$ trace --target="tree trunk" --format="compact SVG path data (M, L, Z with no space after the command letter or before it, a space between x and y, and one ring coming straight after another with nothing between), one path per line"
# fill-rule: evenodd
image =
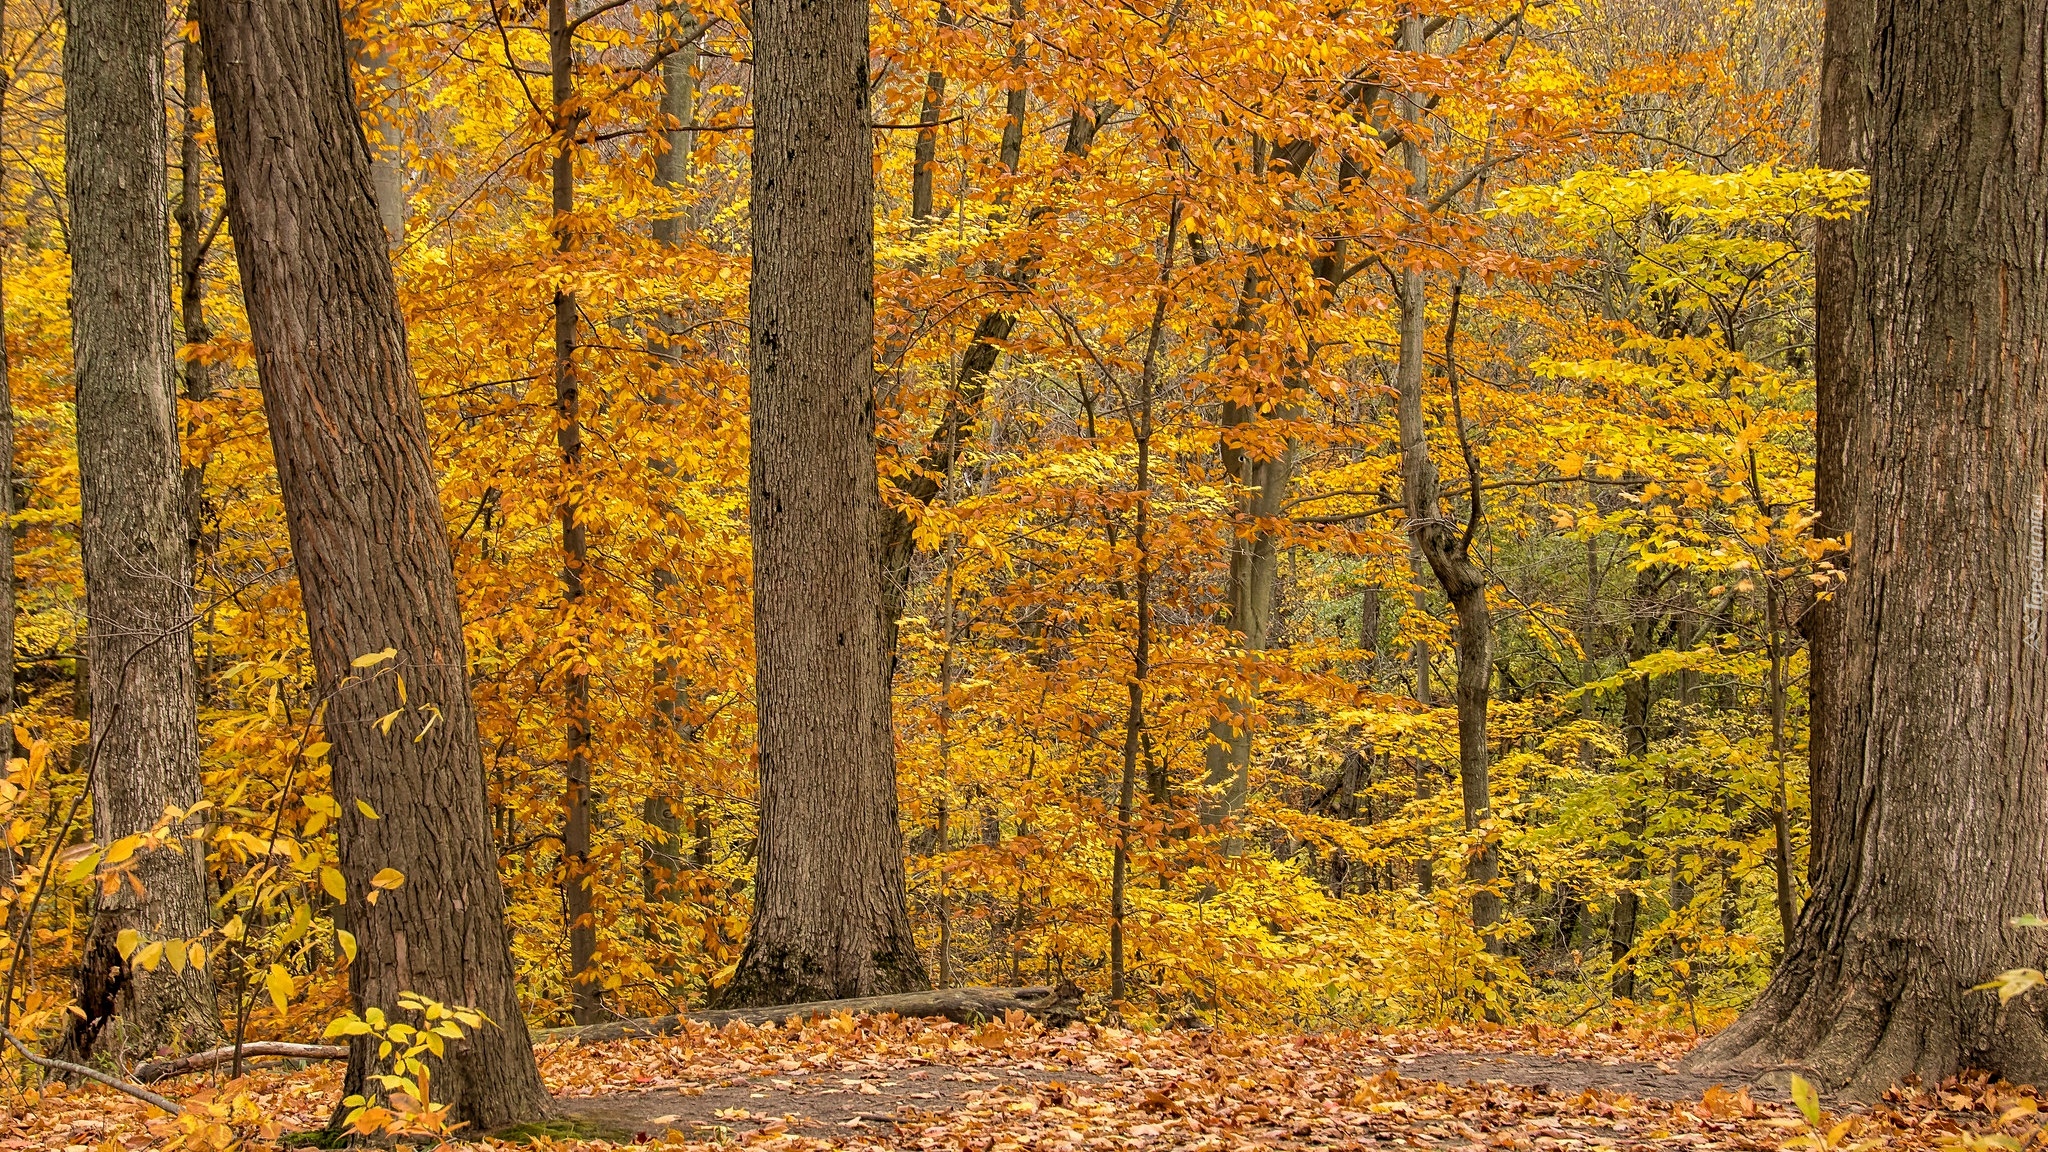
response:
M868 10L864 0L756 0L753 9L755 103L752 196L750 520L753 542L760 823L753 914L738 972L718 997L728 1007L902 992L929 983L909 926L896 790L891 703L890 623L880 551L886 515L879 493L873 412L872 181L868 94Z
M1476 474L1472 478L1468 522L1462 528L1443 514L1438 474L1426 436L1423 400L1426 323L1425 274L1417 267L1408 267L1401 276L1397 418L1401 449L1404 499L1409 536L1453 608L1457 678L1454 692L1459 734L1459 773L1464 821L1468 832L1482 829L1492 819L1487 728L1492 666L1492 627L1486 599L1487 577L1468 555L1481 510ZM1489 951L1499 949L1499 938L1489 931L1500 917L1502 901L1489 887L1499 875L1498 844L1488 838L1468 860L1465 879L1473 885L1472 918L1474 929L1487 936ZM1410 195L1426 202L1429 184L1427 164L1419 147L1412 141L1404 146L1411 182ZM1423 18L1410 16L1403 21L1403 47L1410 51L1423 50ZM1456 396L1454 348L1457 308L1455 294L1446 336L1446 371ZM1407 133L1420 133L1422 112L1418 96L1402 99ZM1461 445L1465 440L1461 413L1453 412ZM1473 464L1467 447L1467 470Z
M936 212L934 191L938 130L935 123L943 106L947 79L937 63L943 50L941 46L935 49L935 62L928 70L919 123L932 126L919 128L914 148L911 217L919 226L927 225ZM946 0L941 0L937 16L937 28L942 31L951 27L953 18Z
M350 969L354 1007L406 1018L397 1001L402 990L481 1010L493 1021L434 1063L433 1094L476 1132L546 1112L546 1103L515 989L486 800L487 792L448 536L430 462L426 421L408 358L405 331L370 183L367 150L350 86L338 8L289 0L200 0L231 224L325 718L339 819L340 857L359 954ZM356 1039L345 1085L358 1092L380 1068L373 1040ZM388 866L404 874L404 884L368 904L372 876ZM357 668L352 661L388 650L391 657ZM396 709L401 715L385 729L377 721Z
M990 380L1001 355L1001 346L1017 325L1015 305L1005 302L983 315L962 358L938 425L929 435L915 471L896 480L900 493L925 506L938 497L944 482L972 438ZM912 516L896 508L885 506L880 523L880 551L886 600L887 642L892 671L899 623L908 599L910 570L916 549ZM1006 92L1006 118L997 161L1008 175L1020 170L1027 93L1021 85ZM1064 156L1077 160L1086 157L1110 105L1076 108L1064 145ZM999 277L1009 291L1021 296L1030 292L1037 278L1037 259L1027 253ZM1011 0L1013 30L1024 20L1023 0ZM1014 69L1023 69L1025 44L1020 36L1012 57ZM1032 212L1027 222L1035 222L1053 209L1041 207ZM998 209L1008 208L1007 190L997 198Z
M2009 919L2048 908L2048 823L2040 818L2048 771L2048 559L2040 525L2048 495L2048 369L2039 352L2048 331L2048 159L2040 81L2048 8L2041 0L1903 0L1880 7L1862 0L1827 7L1820 162L1869 171L1870 208L1850 223L1823 225L1819 250L1817 500L1821 531L1851 538L1846 585L1814 610L1811 762L1814 815L1810 896L1771 984L1739 1021L1695 1053L1695 1066L1799 1066L1820 1086L1867 1099L1909 1074L1931 1085L1965 1065L2017 1082L2048 1083L2048 1050L2040 992L2006 1005L1971 987L2008 968L2048 968L2048 938Z
M695 133L686 126L694 122L700 25L687 3L671 2L661 4L662 34L678 47L663 60L660 114L677 125L664 131L666 147L656 158L653 182L658 190L672 193L685 179L691 167ZM669 764L657 779L657 793L642 799L642 817L652 833L643 845L643 894L649 903L674 903L681 897L682 850L681 789ZM655 714L661 745L677 737L689 739L678 719L678 705L684 686L677 682L678 660L667 655L657 660ZM661 361L672 365L681 353L669 343L680 328L679 318L666 310L655 318L649 341L650 352ZM673 644L673 632L660 597L679 582L673 571L659 565L651 572L658 635L665 644ZM680 242L682 222L672 207L665 207L652 219L651 232L656 244L672 248ZM682 392L664 383L654 395L655 404L672 407L686 402ZM663 457L650 462L657 472L672 472L674 462ZM672 523L676 510L665 503L659 508L664 519ZM652 917L647 924L650 937L658 930ZM701 849L704 843L702 833L694 831Z
M1369 683L1376 682L1381 672L1383 664L1380 631L1382 616L1382 588L1375 586L1362 591L1360 595L1360 622L1358 646L1369 654L1364 669Z
M16 616L17 612L13 516L15 509L14 414L11 397L10 364L5 344L6 318L4 283L4 253L8 238L0 233L0 765L10 762L15 752L12 715L15 705ZM0 885L11 887L16 883L16 855L12 846L0 846ZM0 69L0 118L4 118L6 97L11 94L12 76ZM5 151L0 149L0 197L5 193ZM0 0L0 42L5 40L5 0ZM13 922L11 911L3 920L11 932Z
M150 0L99 0L71 5L62 63L66 95L66 177L70 202L74 376L90 682L94 838L103 844L153 828L171 805L186 810L201 798L190 619L192 604L176 406L177 377L169 239L162 3ZM148 941L197 938L210 926L201 843L190 839L137 853L134 869L142 893L124 883L102 897L80 978L83 1018L73 1017L61 1045L77 1059L118 1046L143 1053L165 1045L209 1048L221 1035L211 975L198 967L123 970L110 942L128 928ZM180 835L197 833L197 821L179 821ZM120 1016L119 1034L105 1027L111 1014Z
M1611 997L1621 1000L1635 1000L1637 993L1634 962L1631 956L1640 928L1642 897L1640 886L1649 876L1642 842L1648 819L1642 803L1632 801L1622 814L1622 831L1629 839L1624 848L1624 886L1618 893L1610 923ZM1623 736L1627 763L1623 771L1638 769L1650 750L1649 716L1654 701L1650 677L1635 674L1624 681ZM1657 617L1652 598L1661 584L1654 568L1643 568L1636 572L1629 608L1630 629L1623 657L1630 665L1648 656L1653 650Z
M407 217L404 138L402 130L389 107L378 111L375 118L376 128L370 151L370 180L379 218L385 231L388 248L395 253L403 244ZM391 71L388 48L358 43L351 46L359 75L387 90L383 100L388 103L403 88L402 80ZM359 107L368 108L381 102L366 95L359 101Z
M572 640L569 666L564 675L565 763L561 879L567 926L573 1019L579 1024L595 1023L602 1011L595 971L596 932L592 902L590 791L592 733L586 626L582 612L588 549L581 505L583 444L579 373L574 359L578 304L575 292L564 283L557 286L552 299L554 338L553 356L557 441L564 472L557 507L563 554L562 616ZM574 206L574 133L582 117L571 111L575 97L572 31L568 18L568 0L549 0L547 12L556 152L551 162L552 230L558 257L566 257L575 247L569 224Z
M1127 900L1137 773L1142 759L1149 777L1151 744L1147 738L1146 694L1151 666L1152 613L1150 450L1154 429L1154 400L1181 210L1178 197L1171 204L1162 250L1160 276L1145 355L1136 389L1135 412L1129 412L1136 452L1133 547L1135 551L1133 666L1127 686L1128 698L1117 803L1117 828L1113 852L1110 918L1111 953L1110 957L1111 1001L1119 1010L1127 994L1126 939Z

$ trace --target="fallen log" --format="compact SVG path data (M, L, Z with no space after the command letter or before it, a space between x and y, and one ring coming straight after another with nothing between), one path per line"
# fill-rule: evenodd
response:
M237 1048L228 1046L170 1059L144 1062L135 1069L135 1078L142 1083L153 1083L162 1079L206 1070L234 1060ZM242 1058L279 1057L312 1060L333 1060L346 1059L349 1051L346 1045L330 1045L272 1041L250 1041L240 1047Z
M1078 990L1042 987L1008 988L959 988L742 1009L708 1010L667 1016L546 1029L536 1032L535 1042L591 1042L670 1035L681 1031L687 1022L717 1028L737 1021L749 1024L779 1023L791 1018L808 1019L842 1013L854 1015L892 1014L906 1018L941 1017L964 1024L999 1019L1010 1010L1022 1011L1041 1018L1070 1016L1078 1001Z

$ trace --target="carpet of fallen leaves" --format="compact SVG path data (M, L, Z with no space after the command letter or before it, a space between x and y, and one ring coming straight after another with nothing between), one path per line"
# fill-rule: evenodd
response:
M1842 1111L1814 1130L1791 1107L1745 1089L1712 1086L1669 1072L1694 1042L1690 1035L1646 1030L1565 1030L1544 1026L1292 1034L1197 1031L1142 1032L1084 1024L1049 1030L1015 1016L978 1028L935 1021L838 1017L797 1025L694 1030L674 1037L541 1049L541 1064L558 1116L508 1139L397 1140L397 1148L528 1146L570 1152L629 1146L807 1152L837 1149L905 1152L1096 1152L1101 1149L1544 1149L2016 1148L2035 1136L2034 1091L1962 1079L1933 1090L1899 1091L1876 1107ZM325 1123L338 1093L339 1069L325 1066L257 1069L236 1080L171 1085L186 1113L172 1117L104 1088L22 1084L0 1088L0 1151L137 1152L145 1148L262 1152Z

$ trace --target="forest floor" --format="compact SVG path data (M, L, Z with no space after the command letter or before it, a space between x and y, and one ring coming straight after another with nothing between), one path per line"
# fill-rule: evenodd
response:
M1015 1015L1009 1022L974 1028L946 1023L839 1017L795 1028L734 1026L660 1038L544 1048L540 1060L557 1115L479 1144L588 1152L622 1146L744 1148L752 1152L938 1152L1281 1149L1776 1150L1813 1132L1778 1091L1675 1072L1694 1039L1679 1033L1523 1027L1281 1035L1195 1031L1137 1032L1080 1024L1051 1031ZM106 1089L4 1090L0 1151L126 1152L276 1147L325 1123L338 1093L338 1068L328 1065L299 1069L259 1069L238 1081L169 1085L187 1112L170 1118ZM2032 1092L1966 1080L1827 1118L1850 1125L1818 1148L1961 1148L1959 1137L1999 1133L2027 1141L2036 1125ZM397 1146L426 1149L441 1141L400 1136Z

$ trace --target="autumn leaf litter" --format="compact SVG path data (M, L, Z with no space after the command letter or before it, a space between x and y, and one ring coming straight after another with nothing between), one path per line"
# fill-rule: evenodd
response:
M735 1025L660 1038L541 1048L541 1065L559 1116L518 1139L544 1149L723 1146L785 1152L832 1148L985 1152L1080 1152L1111 1148L1776 1149L1817 1137L1790 1107L1749 1090L1710 1086L1690 1096L1645 1091L1698 1084L1668 1071L1693 1044L1690 1035L1656 1031L1494 1027L1274 1034L1233 1031L1137 1031L1083 1024L1049 1030L1015 1014L1005 1022L972 1027L938 1021L837 1017L796 1027ZM300 1070L259 1069L234 1082L184 1084L185 1118L151 1116L148 1106L99 1088L9 1088L0 1151L137 1152L147 1148L222 1149L229 1138L256 1152L325 1124L339 1091L339 1068L325 1064ZM1842 1115L1853 1120L1835 1147L1984 1147L1987 1135L2025 1143L2036 1130L2033 1095L1979 1079L1911 1092ZM483 1138L466 1145L504 1147L509 1141Z

